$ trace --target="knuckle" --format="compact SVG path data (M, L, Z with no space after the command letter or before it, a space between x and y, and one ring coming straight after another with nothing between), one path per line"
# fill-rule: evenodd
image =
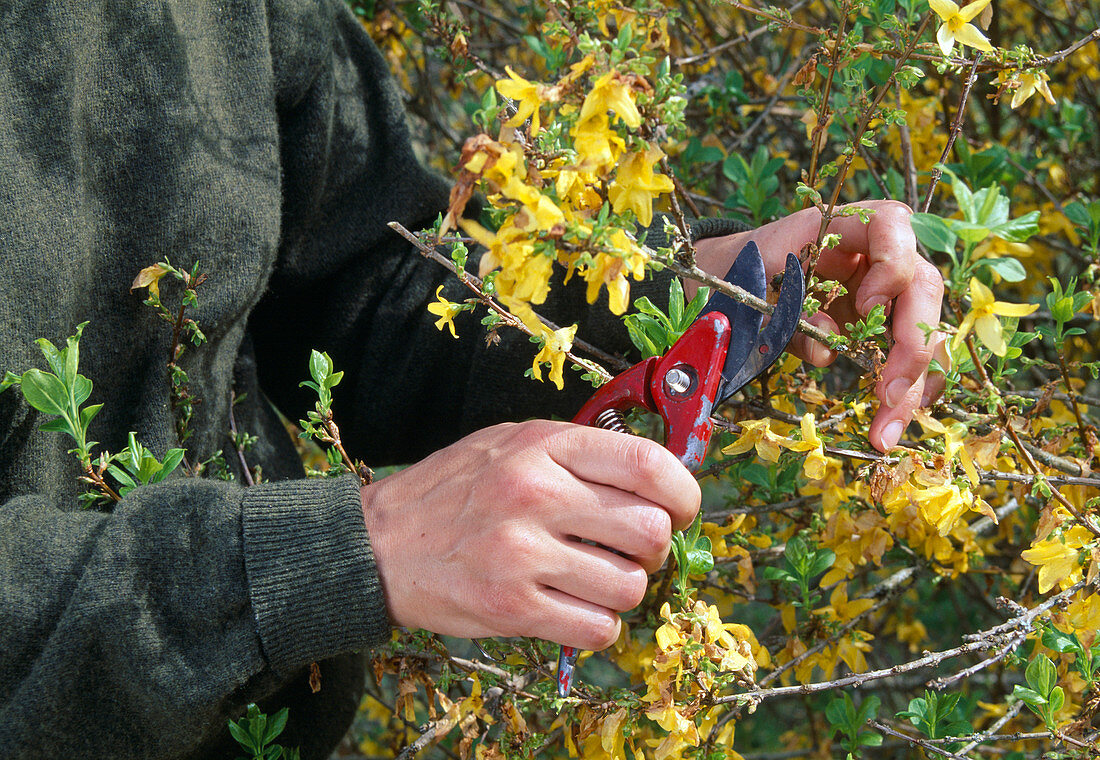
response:
M643 484L648 485L658 482L665 472L667 462L668 452L658 444L643 438L635 437L629 437L621 445L623 449L621 458L633 479Z
M505 495L509 502L516 508L527 511L540 508L554 501L559 493L553 479L545 472L539 468L516 462L512 462L503 468L500 476L499 493Z
M638 533L637 538L639 555L648 559L657 558L662 559L669 549L671 539L672 523L670 515L666 511L659 509L646 509L642 517L637 521Z
M942 276L937 268L932 264L923 258L919 258L916 267L914 286L922 289L926 294L935 298L938 300L942 298L945 286Z

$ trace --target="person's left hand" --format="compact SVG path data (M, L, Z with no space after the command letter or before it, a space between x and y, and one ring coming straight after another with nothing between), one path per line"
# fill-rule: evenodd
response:
M822 251L815 273L821 278L840 282L848 292L808 320L825 331L842 332L838 326L866 316L875 305L884 304L892 317L893 341L875 393L882 403L869 431L870 442L882 452L896 444L916 409L931 402L943 389L943 375L927 373L932 357L946 365L945 336L937 331L927 337L920 325L936 326L939 322L944 283L938 270L918 254L910 222L911 209L899 202L871 200L856 205L874 212L866 225L856 215L833 219L827 231L841 234L839 246ZM817 239L822 214L812 207L748 232L696 242L697 265L706 271L722 277L745 244L752 239L759 247L769 276L782 271L787 252L799 253L804 245ZM817 366L827 366L837 357L834 351L798 332L790 344L790 351ZM685 282L685 293L690 299L698 283Z

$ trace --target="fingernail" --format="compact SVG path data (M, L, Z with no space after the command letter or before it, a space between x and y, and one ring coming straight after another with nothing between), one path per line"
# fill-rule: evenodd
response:
M886 405L893 408L898 406L913 386L913 381L906 378L896 378L887 385L886 392Z
M887 449L895 446L898 442L904 429L904 424L900 421L895 421L888 424L883 430L882 435L883 443Z

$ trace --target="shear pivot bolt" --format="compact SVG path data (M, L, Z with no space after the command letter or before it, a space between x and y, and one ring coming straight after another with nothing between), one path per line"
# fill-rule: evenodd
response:
M689 391L693 384L693 378L686 372L679 368L672 368L666 374L664 379L666 386L670 393L675 394L683 394Z

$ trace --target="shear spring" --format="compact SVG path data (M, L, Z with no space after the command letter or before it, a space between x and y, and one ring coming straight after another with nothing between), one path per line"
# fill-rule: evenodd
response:
M631 435L635 435L626 423L624 414L619 410L611 408L603 411L594 419L594 426L612 431Z

